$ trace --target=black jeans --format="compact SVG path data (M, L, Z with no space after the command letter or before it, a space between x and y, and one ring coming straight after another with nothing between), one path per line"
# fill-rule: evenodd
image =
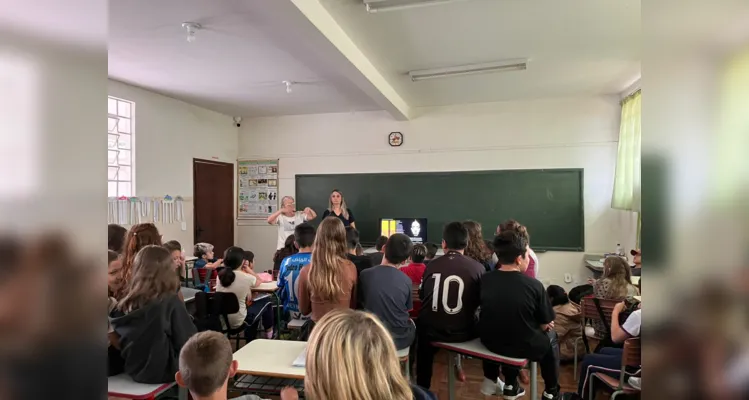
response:
M556 331L552 330L546 333L550 341L550 346L548 350L539 357L530 357L529 360L538 362L542 377L544 381L546 392L550 393L558 391L559 386L558 382L559 372L559 350L558 339ZM501 365L502 371L504 375L506 384L513 385L517 385L517 381L520 370L517 366ZM499 376L499 370L500 364L489 361L483 361L483 365L484 377L492 381L496 381Z

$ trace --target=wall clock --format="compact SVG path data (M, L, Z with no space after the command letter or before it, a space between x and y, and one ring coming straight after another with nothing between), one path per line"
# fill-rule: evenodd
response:
M390 132L388 140L391 147L397 147L402 145L403 143L403 134L400 132Z

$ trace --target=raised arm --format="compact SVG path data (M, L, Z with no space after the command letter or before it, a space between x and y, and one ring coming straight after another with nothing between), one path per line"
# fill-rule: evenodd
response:
M304 210L307 220L308 221L314 220L317 216L316 212L312 209L310 207L306 207Z
M279 210L271 214L267 219L267 223L271 225L273 225L277 224L278 217L280 216L283 211L284 210L280 209Z

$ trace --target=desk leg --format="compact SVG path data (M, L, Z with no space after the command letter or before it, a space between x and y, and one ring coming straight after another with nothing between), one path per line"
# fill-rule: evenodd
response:
M281 309L281 305L280 298L277 294L277 292L273 292L272 295L275 300L276 306L276 316L275 331L276 329L275 336L276 338L280 339L280 334L281 318L282 314Z
M448 360L448 368L447 372L448 378L448 390L449 400L454 400L455 396L455 375L453 371L455 367L454 361L457 354L456 353L448 352L447 356Z
M538 400L537 381L537 362L531 362L530 369L530 398L533 400Z

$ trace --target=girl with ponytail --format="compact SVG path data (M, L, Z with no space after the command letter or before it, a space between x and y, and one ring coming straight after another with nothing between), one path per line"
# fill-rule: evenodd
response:
M161 235L155 225L151 223L145 223L132 226L125 236L125 241L122 252L122 266L119 273L119 282L121 282L120 288L114 293L115 297L118 301L123 299L127 294L128 287L132 277L132 270L134 261L137 254L142 248L151 245L162 246L162 242Z
M257 274L253 271L254 255L251 256L252 260L248 260L248 254L240 247L232 246L225 251L223 259L223 267L218 269L218 279L215 292L231 293L235 294L239 303L239 312L228 315L230 327L235 329L245 324L245 337L251 338L256 336L257 326L252 324L260 312L267 339L273 338L273 316L272 307L265 306L271 301L268 297L257 301L253 301L251 289L256 288L263 282ZM243 266L245 260L249 261L247 266Z

